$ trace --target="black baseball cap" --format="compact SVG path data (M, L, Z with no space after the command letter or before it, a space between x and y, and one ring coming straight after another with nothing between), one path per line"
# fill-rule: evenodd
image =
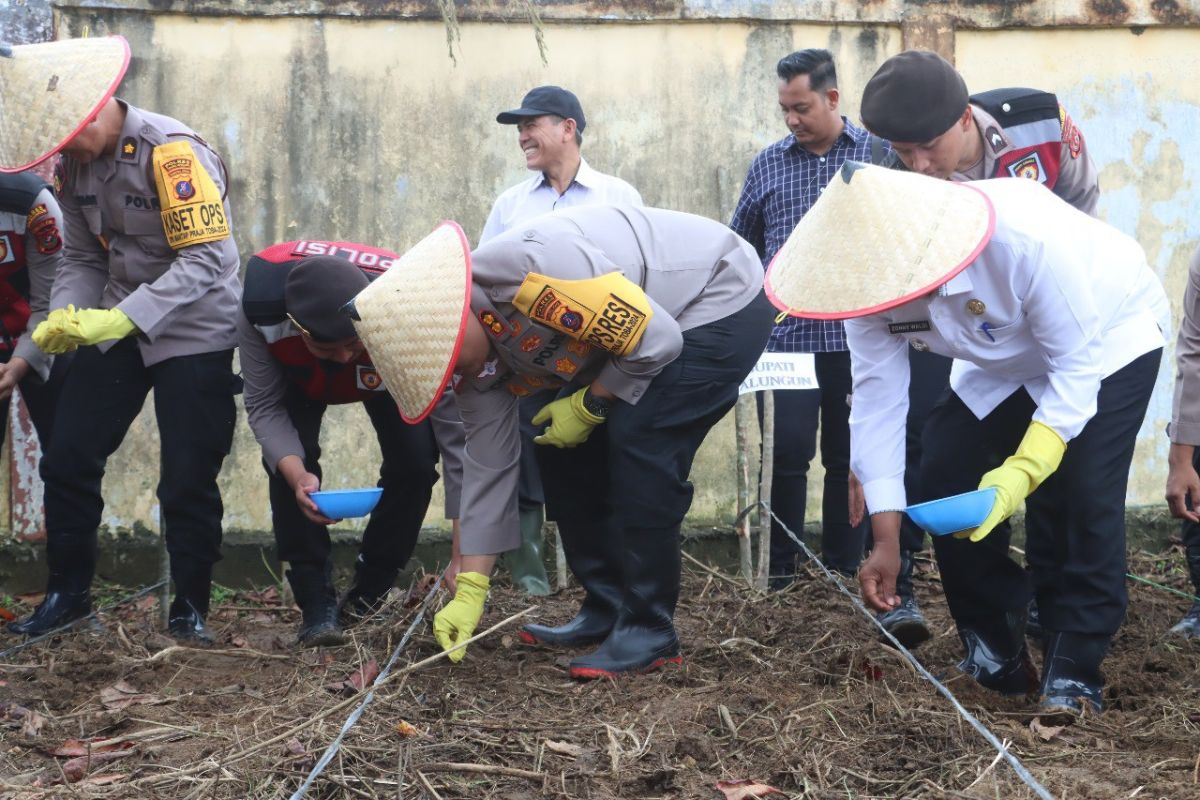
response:
M949 130L965 111L970 100L964 79L952 65L936 53L920 50L907 50L887 59L865 86L861 99L860 113L863 124L871 133L891 141L907 143L928 142Z
M520 108L502 112L495 117L497 122L503 124L518 124L524 119L546 115L552 115L575 120L578 131L582 132L587 124L580 102L574 93L557 86L540 86L529 91L522 100Z
M298 261L290 270L284 286L284 304L288 315L307 337L322 343L336 342L357 336L352 319L341 311L342 307L368 286L369 280L362 270L347 260L333 256L313 256Z

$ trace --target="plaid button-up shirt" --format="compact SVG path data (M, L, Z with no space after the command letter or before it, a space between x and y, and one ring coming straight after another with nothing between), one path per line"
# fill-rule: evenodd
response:
M815 202L820 193L846 160L871 161L870 134L843 117L844 130L827 153L818 156L802 148L791 135L765 148L752 163L730 225L735 232L755 247L765 267L785 242L798 222ZM788 317L775 326L767 348L768 352L832 352L848 350L842 322Z

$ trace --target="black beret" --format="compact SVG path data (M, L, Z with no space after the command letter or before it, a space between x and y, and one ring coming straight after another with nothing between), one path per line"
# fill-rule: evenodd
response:
M357 335L351 318L341 312L342 307L369 285L369 279L359 268L347 260L332 256L313 256L298 261L290 270L284 286L284 303L287 312L309 337L319 342L337 342Z
M866 85L861 99L861 118L865 127L875 135L894 142L919 143L934 139L950 129L967 108L969 97L965 81L950 63L935 53L921 50L907 50L886 60Z

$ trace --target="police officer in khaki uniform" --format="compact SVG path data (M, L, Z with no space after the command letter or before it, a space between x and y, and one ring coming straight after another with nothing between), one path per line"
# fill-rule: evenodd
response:
M545 431L536 439L548 510L577 547L567 550L570 567L588 594L576 618L562 626L526 626L524 639L562 646L600 645L594 652L571 661L571 676L590 678L647 670L681 659L673 618L679 587L679 531L693 494L687 473L706 432L735 404L738 386L760 356L774 318L762 292L761 264L752 247L719 223L684 213L626 206L575 207L536 218L474 250L469 262L458 252L459 274L470 268L469 312L464 315L461 282L426 277L416 250L356 298L360 334L389 388L407 383L388 374L420 375L407 351L439 337L456 344L443 361L455 371L457 399L466 433L461 529L462 560L455 599L434 618L434 634L447 650L471 636L480 618L496 555L517 545L518 400L536 390L558 387L560 395L532 420ZM420 308L441 309L454 323L441 331L397 333L397 322ZM424 287L441 282L453 296L419 303ZM448 271L453 258L444 252L428 260Z
M67 229L63 263L51 297L49 317L34 331L34 343L51 354L78 350L56 416L56 434L41 464L45 493L49 579L45 599L32 615L11 628L33 636L90 613L90 584L96 565L96 534L103 508L101 482L108 457L116 450L152 389L161 441L159 499L175 595L170 607L169 632L182 642L211 642L205 623L213 564L220 558L222 504L216 478L231 445L235 415L232 361L240 290L237 253L231 234L225 170L218 156L191 128L172 118L139 109L110 95L124 70L124 62L95 112L77 117L75 130L62 147L60 199ZM98 41L118 44L128 59L125 40L115 37Z
M62 259L63 215L51 187L33 173L7 174L0 172L0 444L5 439L10 399L18 385L44 451L50 442L55 405L69 357L52 358L35 345L29 333L47 316L51 288Z
M436 468L439 448L446 473L445 516L457 522L462 470L462 425L453 399L448 393L427 422L406 425L341 306L395 263L398 254L366 244L308 239L271 245L247 260L242 310L238 317L240 361L245 382L244 398L248 420L262 451L269 482L273 529L279 559L288 565L287 576L303 618L297 638L302 647L344 644L343 627L376 610L413 552L438 474ZM323 516L310 495L321 488L320 439L322 420L329 404L360 404L372 423L381 453L378 485L383 491L362 536L353 582L339 603L335 593L328 526L335 521Z

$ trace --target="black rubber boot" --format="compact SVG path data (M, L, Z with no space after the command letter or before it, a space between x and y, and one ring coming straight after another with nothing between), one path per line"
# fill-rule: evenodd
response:
M1048 632L1039 705L1040 713L1067 713L1075 715L1102 712L1104 682L1100 667L1109 645L1110 637L1104 634L1086 634L1066 632Z
M354 580L337 605L337 619L342 626L349 627L374 613L381 607L389 591L394 585L400 569L393 567L379 568L367 565L360 554L356 560Z
M587 592L579 611L573 619L563 625L553 627L534 624L522 626L519 638L526 644L568 648L591 646L604 641L613 628L621 598L621 554L614 535L604 523L560 520L557 524L567 562L574 576Z
M338 603L332 580L332 563L320 564L296 563L290 564L287 575L296 602L302 612L302 620L298 633L297 644L302 647L334 646L344 644L346 640L338 621Z
M1171 635L1179 636L1183 638L1192 639L1200 638L1200 600L1194 600L1190 608L1185 614L1181 621L1168 630ZM1189 542L1186 549L1186 556L1194 594L1200 598L1200 542L1194 543Z
M49 573L45 597L32 614L24 619L9 624L7 630L15 635L39 636L87 616L92 612L90 586L94 573L96 560L94 539L66 542L59 539L48 543L47 554Z
M912 579L914 563L914 554L910 551L902 551L900 572L897 577L896 590L901 602L899 606L889 611L878 613L877 619L887 632L894 637L906 648L914 648L929 639L931 635L929 628L916 600ZM890 645L890 640L881 636L882 643Z
M958 631L967 653L958 665L959 669L972 677L984 687L1008 696L1029 695L1037 690L1037 673L1029 654L1025 641L1025 609L1007 612L997 624L989 625L980 624L960 627Z
M214 639L204 623L209 609L212 564L178 563L172 558L171 571L175 595L168 609L168 634L181 643L203 646L211 645Z
M1045 649L1045 632L1040 621L1040 614L1037 603L1036 597L1030 600L1027 612L1026 636Z
M671 529L634 529L625 531L623 546L623 588L621 605L614 628L597 650L570 662L569 675L580 679L613 678L623 674L650 672L670 663L682 663L678 638L672 621L679 593L681 572L679 542L679 527Z

